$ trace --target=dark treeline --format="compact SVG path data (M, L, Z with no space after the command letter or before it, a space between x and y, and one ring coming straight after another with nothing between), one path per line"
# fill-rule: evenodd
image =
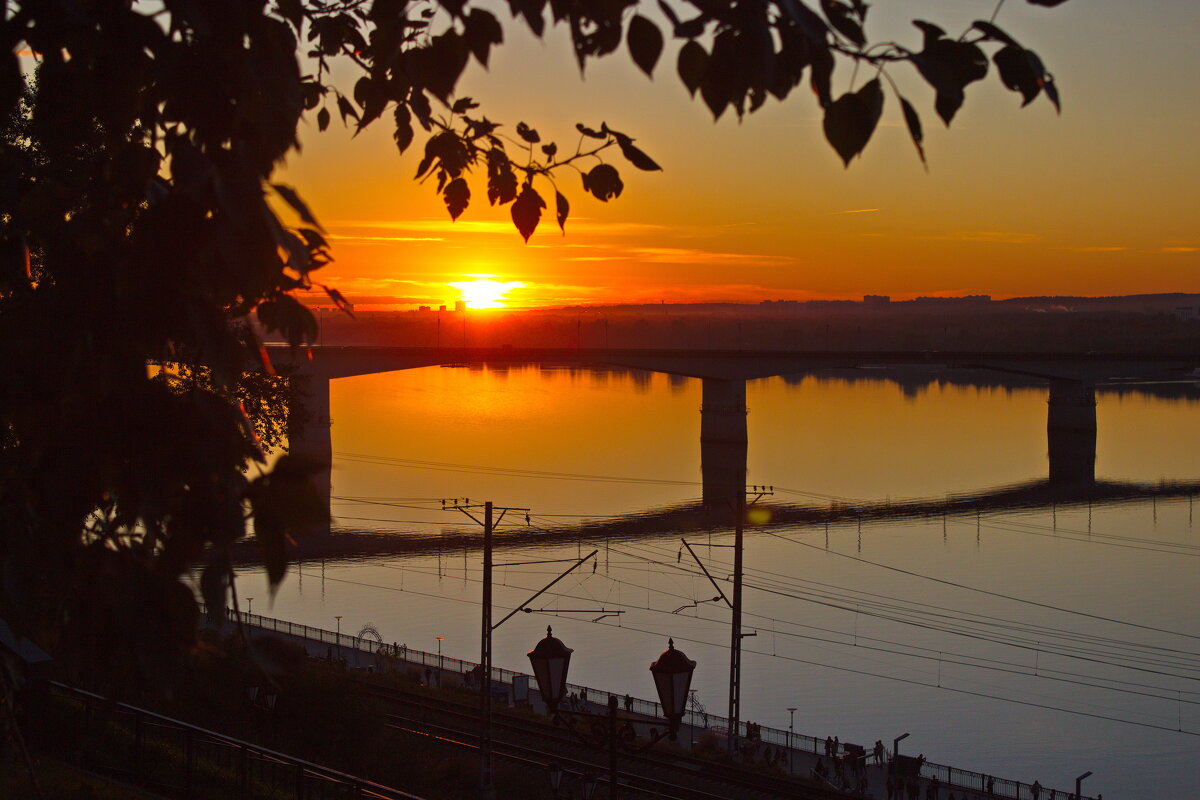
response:
M480 347L665 348L833 351L1087 351L1140 353L1200 351L1200 320L1184 313L1109 310L1083 311L1025 310L996 302L922 310L891 304L875 309L852 303L853 311L825 304L603 307L545 310L362 312L353 317L322 311L321 344L333 345Z

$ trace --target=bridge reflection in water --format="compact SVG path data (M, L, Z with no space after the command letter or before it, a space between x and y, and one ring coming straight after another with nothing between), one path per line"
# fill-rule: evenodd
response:
M333 456L328 383L335 378L454 363L523 364L571 364L606 370L650 370L702 380L700 501L612 517L582 529L586 535L609 538L675 536L680 531L730 527L741 495L744 499L748 442L746 392L747 380L778 375L853 376L871 380L892 379L905 386L913 384L912 354L822 354L688 353L645 351L437 351L425 348L325 348L299 367L292 377L294 395L303 411L294 418L290 431L290 451L329 464ZM958 375L963 383L1010 387L1048 386L1047 421L1048 478L945 498L878 503L865 502L818 506L772 502L770 526L824 525L857 521L880 521L1131 501L1159 497L1189 497L1200 493L1200 481L1141 483L1096 481L1096 384L1116 376L1146 380L1176 379L1194 363L1180 358L1141 359L1007 354L937 354L937 363L919 364L923 382ZM307 539L303 558L332 557L432 550L456 545L445 536L396 535L365 532L325 534ZM497 539L497 546L577 540L582 530L577 525L533 534L509 533ZM1200 394L1195 383L1178 383L1134 388L1148 394ZM332 488L328 469L314 478L328 504ZM469 546L477 537L465 534L460 545Z

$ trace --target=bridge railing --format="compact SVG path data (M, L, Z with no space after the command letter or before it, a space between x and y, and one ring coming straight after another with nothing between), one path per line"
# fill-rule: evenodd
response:
M404 644L391 644L246 612L227 610L229 620L240 618L242 624L299 637L374 656L378 654L427 667L453 671L462 674L476 670L479 663L408 647ZM1032 785L946 765L924 761L921 770L921 776L928 779L937 779L946 790L970 790L983 796L1016 800L1034 800ZM648 717L666 720L658 702L569 683L566 690L591 703L606 705L610 696L617 698L618 707ZM756 726L757 738L764 743L810 753L823 754L825 739L763 726ZM728 735L730 724L726 717L690 709L683 716L682 725ZM511 684L517 676L533 677L525 673L493 666L491 678L495 682ZM738 736L747 737L748 723L743 720L738 725ZM1055 790L1056 797L1070 798L1074 792ZM1052 791L1044 786L1041 798L1048 797ZM1078 800L1095 800L1082 795Z

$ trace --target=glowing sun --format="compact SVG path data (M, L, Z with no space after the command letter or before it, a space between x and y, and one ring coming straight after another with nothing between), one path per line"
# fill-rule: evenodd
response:
M465 301L467 307L474 309L489 309L507 307L503 300L510 291L526 286L523 282L511 281L497 281L488 276L474 276L472 280L447 283L459 291L461 300Z

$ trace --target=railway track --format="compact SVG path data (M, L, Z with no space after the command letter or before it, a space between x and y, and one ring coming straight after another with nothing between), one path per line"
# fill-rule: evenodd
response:
M843 800L847 795L800 780L756 771L684 754L649 751L631 753L620 750L617 762L622 791L629 795L662 797L672 800L717 800L722 797L743 800L777 800L781 798L802 798L816 800ZM569 771L595 774L602 780L608 779L608 740L586 741L586 731L581 735L565 728L500 712L493 713L493 749L495 756L543 770L553 761ZM386 706L388 723L395 728L438 739L449 745L472 749L478 749L478 710L473 704L429 696L367 682L369 693ZM603 730L607 730L607 719L598 717Z

